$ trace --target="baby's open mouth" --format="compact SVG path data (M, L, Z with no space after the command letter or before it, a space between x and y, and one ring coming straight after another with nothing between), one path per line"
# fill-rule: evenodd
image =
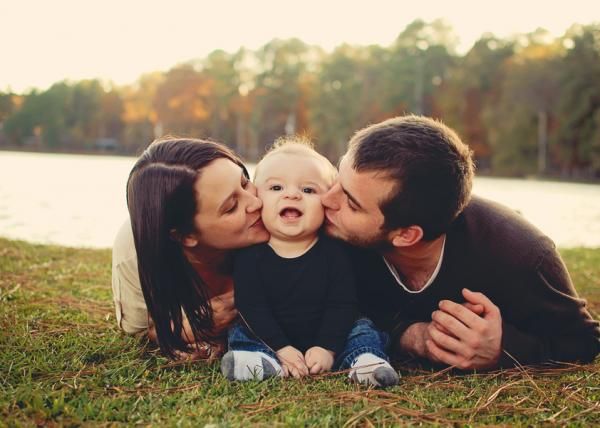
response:
M285 208L280 211L279 215L284 218L289 219L298 218L302 216L302 212L299 210L295 208Z

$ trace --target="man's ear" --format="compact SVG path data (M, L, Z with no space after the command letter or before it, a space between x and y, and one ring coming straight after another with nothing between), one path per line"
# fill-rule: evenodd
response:
M423 230L420 226L415 225L404 228L399 228L392 231L389 234L390 241L394 247L406 247L414 245L421 241L423 237Z
M195 234L189 234L183 235L176 230L172 228L169 233L171 239L175 241L179 242L185 247L194 247L198 244L198 240Z

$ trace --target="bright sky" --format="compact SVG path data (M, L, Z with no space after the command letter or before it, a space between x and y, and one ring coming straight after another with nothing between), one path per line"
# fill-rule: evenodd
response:
M274 38L297 37L306 42L330 49L342 43L390 45L407 24L419 17L428 22L441 17L453 27L460 40L462 51L466 51L484 32L491 32L501 37L529 32L542 27L559 36L573 23L587 24L600 19L600 2L596 0L570 0L566 2L553 2L546 0L498 0L491 2L472 0L370 0L366 1L348 0L238 0L173 0L167 1L145 0L0 0L0 89L22 92L34 87L45 89L55 82L65 79L101 78L123 84L134 82L142 73L159 70L164 71L181 62L205 56L217 48L232 52L243 46L256 49Z

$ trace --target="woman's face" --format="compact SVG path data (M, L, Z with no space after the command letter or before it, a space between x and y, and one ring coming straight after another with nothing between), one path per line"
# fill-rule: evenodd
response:
M243 171L239 166L228 159L222 158L214 161L203 168L195 184L195 189L197 197L197 212L194 219L197 234L196 239L199 246L225 250L240 248L269 240L269 235L261 221L261 211L262 203L253 184L244 176Z

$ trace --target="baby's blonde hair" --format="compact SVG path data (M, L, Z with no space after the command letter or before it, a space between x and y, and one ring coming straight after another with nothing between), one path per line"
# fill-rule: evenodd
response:
M254 182L256 182L256 177L258 177L261 163L270 156L277 154L289 154L308 155L313 156L323 162L329 173L326 178L330 187L337 177L337 170L327 158L316 151L314 147L314 143L306 137L298 135L278 137L258 163L255 169L254 176Z

